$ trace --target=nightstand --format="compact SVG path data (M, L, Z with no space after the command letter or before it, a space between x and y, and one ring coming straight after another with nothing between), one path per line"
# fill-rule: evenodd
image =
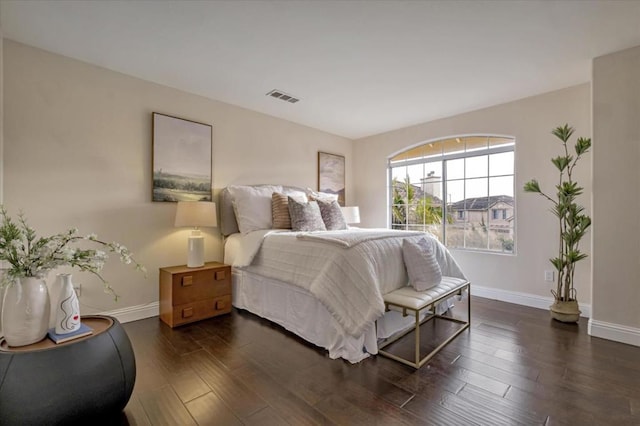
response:
M160 268L159 288L160 304L160 319L168 325L174 327L231 312L231 266L216 262L207 262L203 267L191 268L184 266L179 266Z

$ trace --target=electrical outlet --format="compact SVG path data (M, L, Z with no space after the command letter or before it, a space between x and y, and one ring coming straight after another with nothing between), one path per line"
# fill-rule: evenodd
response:
M82 285L80 284L76 284L78 285L74 286L74 291L75 291L78 298L81 296L82 289Z
M544 280L547 282L553 282L554 280L554 271L552 270L548 270L544 271Z

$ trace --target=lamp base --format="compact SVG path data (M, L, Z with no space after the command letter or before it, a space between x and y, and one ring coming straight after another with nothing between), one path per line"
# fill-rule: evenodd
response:
M190 235L188 241L188 256L187 267L193 268L200 267L204 266L204 237L201 235Z

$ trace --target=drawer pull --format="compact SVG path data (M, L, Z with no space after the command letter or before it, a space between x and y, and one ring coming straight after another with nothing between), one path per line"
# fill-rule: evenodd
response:
M218 310L226 309L227 305L226 301L222 300L217 300L215 304L215 309Z
M215 279L216 281L223 280L226 278L226 271L222 270L223 271L216 271L215 274Z
M184 276L183 278L182 276L181 284L183 287L190 286L193 284L193 277L191 276Z
M192 316L193 316L193 308L191 307L187 307L189 308L184 308L182 311L182 317L184 318L188 318Z

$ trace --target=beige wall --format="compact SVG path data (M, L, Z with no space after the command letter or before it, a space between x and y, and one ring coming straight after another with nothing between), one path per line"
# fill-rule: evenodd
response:
M213 125L213 184L215 191L229 184L282 183L315 188L317 184L317 154L319 150L346 155L348 203L352 197L351 144L349 140L279 119L137 79L6 40L4 44L4 167L4 203L13 214L22 209L40 234L50 234L74 226L84 233L94 232L105 239L118 241L128 246L149 270L148 279L112 259L103 273L123 299L117 303L102 293L100 285L94 277L74 272L75 281L83 283L82 306L83 313L111 310L154 302L158 299L158 267L186 263L186 241L189 231L172 228L176 204L151 202L151 113L155 111ZM206 231L206 260L222 260L222 243L217 228Z
M3 143L4 134L3 117L4 117L3 110L3 95L4 91L3 86L3 44L3 34L1 26L0 28L0 203L4 202L3 201L3 157L4 159L3 148L4 144ZM0 289L0 296L2 295L2 291ZM0 300L0 306L1 304L1 299Z
M3 45L3 34L1 26L0 28L0 205L3 201L3 161L4 156L3 149L3 138L4 134L3 117ZM4 295L4 287L0 285L0 315L2 310L2 302ZM0 281L4 275L2 269L4 266L5 261L0 261ZM0 334L2 329L1 314L0 316Z
M593 174L594 189L593 204L594 227L593 232L593 321L636 328L635 337L627 341L640 346L640 223L638 219L640 208L640 69L640 46L593 59L593 133L594 137ZM616 330L624 334L630 330ZM596 331L593 335L602 335Z
M548 207L539 196L523 193L522 188L525 181L535 177L548 192L553 192L557 179L556 170L549 159L560 154L560 142L549 133L554 128L567 122L576 128L576 135L589 137L591 129L590 118L590 84L573 87L449 118L426 123L355 141L353 154L357 203L360 207L363 226L387 226L387 157L409 146L430 140L469 134L492 134L514 136L516 140L515 168L516 176L516 222L517 256L491 254L456 250L454 255L474 285L505 291L550 298L552 284L544 282L544 270L554 269L548 260L557 250L557 224ZM578 266L576 284L579 302L589 305L591 281L588 260ZM576 178L586 189L581 201L590 210L591 174L590 159L588 155L576 169ZM586 253L591 253L589 239L582 247Z

